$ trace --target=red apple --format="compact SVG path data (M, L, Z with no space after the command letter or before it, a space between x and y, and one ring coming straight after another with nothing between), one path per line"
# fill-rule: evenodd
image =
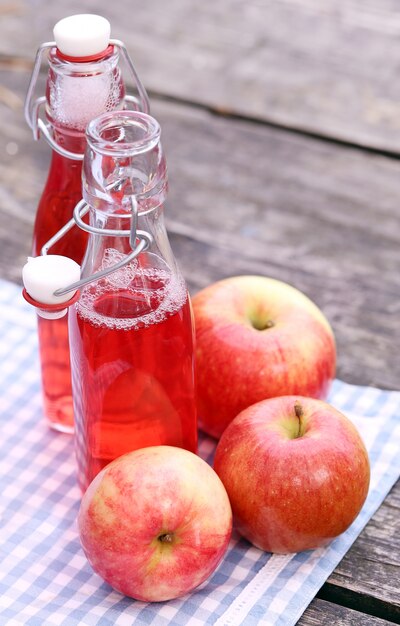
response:
M228 497L220 480L212 468L198 456L185 450L167 446L157 446L137 450L118 458L102 470L94 479L83 496L78 518L79 533L83 549L94 570L114 588L124 594L143 601L164 601L181 596L192 590L208 578L220 562L228 546L232 525L232 513Z
M346 530L359 513L368 493L370 473L368 455L356 428L345 416L323 401L297 396L286 396L263 401L247 408L225 430L217 446L214 467L224 484L230 499L237 530L257 547L270 552L285 553L296 552L322 546Z
M198 407L200 428L218 439L226 427L240 411L261 400L278 396L295 394L325 399L335 373L336 357L335 341L330 325L318 307L299 291L287 284L270 278L259 276L239 276L217 282L196 294L193 300L197 347Z

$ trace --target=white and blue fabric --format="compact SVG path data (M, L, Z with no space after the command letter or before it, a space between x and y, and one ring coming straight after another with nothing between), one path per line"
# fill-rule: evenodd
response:
M351 418L359 429L368 447L372 468L372 479L368 499L361 513L349 529L326 548L287 556L273 555L260 551L234 534L225 558L211 578L192 594L169 602L146 604L123 596L115 591L91 570L80 546L76 523L80 494L75 478L75 463L72 437L51 431L42 419L35 313L23 300L18 286L0 281L0 580L0 624L10 626L75 626L181 625L252 626L257 624L287 626L295 624L321 586L337 565L383 500L400 474L400 393L355 386L335 381L328 401ZM213 439L201 436L199 454L211 463L215 445Z

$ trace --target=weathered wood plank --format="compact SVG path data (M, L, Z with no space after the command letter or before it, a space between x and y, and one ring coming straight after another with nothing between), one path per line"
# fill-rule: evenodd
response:
M352 150L345 150L266 129L241 123L232 124L220 119L179 108L172 109L175 122L159 107L164 123L164 139L170 162L171 193L168 214L174 242L190 281L195 289L229 274L266 273L293 283L308 294L323 308L336 330L339 352L339 375L351 382L398 388L400 363L393 340L397 333L400 287L398 271L400 247L399 240L397 190L400 167L398 162Z
M101 12L113 23L113 35L125 41L148 88L155 92L204 104L220 111L229 111L265 120L272 123L361 144L399 152L400 140L400 90L398 78L400 21L397 0L324 0L250 0L246 2L223 0L217 2L189 3L178 0L152 0L134 5L128 0L112 3L101 0L94 6L92 0L63 0L56 2L20 0L14 3L6 3L1 13L0 34L0 53L32 59L38 44L52 38L52 28L57 19L76 12Z
M369 615L317 598L309 606L298 622L298 626L390 626L393 622Z
M169 164L171 186L167 214L173 247L193 291L227 275L242 273L262 273L289 281L310 295L323 309L333 324L339 347L339 375L351 382L398 388L400 362L397 357L395 340L398 330L400 256L397 191L400 162L242 122L233 122L185 107L155 101L153 109L163 126L163 138ZM21 107L14 98L0 104L4 147L0 155L0 275L19 281L20 268L29 252L29 242L34 210L46 173L49 149L43 142L34 144L23 122ZM340 589L371 598L377 607L391 602L396 611L400 605L398 582L400 576L399 515L400 484L398 485L329 580L330 587L340 600ZM15 97L21 99L27 78L25 73L14 73L9 82Z
M399 566L400 544L399 524L400 514L400 483L392 491L356 541L351 549L345 556L329 580L324 589L323 597L332 601L350 605L355 608L360 607L367 612L384 617L396 623L400 623L400 573ZM376 581L380 581L378 590Z

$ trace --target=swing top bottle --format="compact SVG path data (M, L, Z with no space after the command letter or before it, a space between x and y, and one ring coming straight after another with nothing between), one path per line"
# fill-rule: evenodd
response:
M90 225L92 229L81 273L83 279L127 259L139 240L145 239L146 246L135 259L104 277L81 288L79 301L70 308L69 315L75 418L75 442L78 465L78 478L83 490L107 463L130 450L155 445L173 445L196 451L197 433L194 369L194 336L190 301L186 285L170 247L164 223L163 210L167 188L166 165L159 139L160 128L156 120L145 114L123 111L104 114L90 123L87 130L88 146L84 161L83 196L90 208Z
M110 27L108 21L98 15L83 15L66 18L56 25L54 31L56 41L43 44L38 51L26 100L25 115L36 140L42 134L52 147L52 156L47 179L37 210L33 234L33 256L40 254L43 246L53 235L71 219L73 209L82 196L82 158L86 146L85 129L90 120L104 111L124 108L128 99L134 108L148 110L147 96L122 43L116 40L110 40ZM39 349L41 365L44 415L53 428L67 432L73 432L73 414L67 322L65 317L51 323L46 319L38 318ZM81 263L87 244L87 232L74 228L56 244L53 250L55 254L68 256ZM127 63L137 86L138 96L127 98L120 64L121 55ZM45 95L35 100L35 87L42 59L47 52L48 74ZM45 106L45 118L41 116L41 107Z

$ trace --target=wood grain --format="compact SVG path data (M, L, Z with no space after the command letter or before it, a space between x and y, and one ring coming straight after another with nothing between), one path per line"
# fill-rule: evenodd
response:
M400 139L400 87L398 79L400 19L397 0L323 0L247 0L221 0L217 2L188 3L177 0L149 0L143 3L120 0L116 3L101 1L94 6L92 0L63 0L56 2L19 0L5 5L0 26L0 54L32 59L39 44L53 38L52 27L59 18L78 12L98 12L109 18L113 26L112 35L125 41L149 90L207 106L222 112L233 112L279 125L358 144L399 153Z
M339 375L350 382L397 388L399 384L400 362L393 340L397 333L400 287L398 269L400 260L397 190L400 166L398 162L352 150L346 150L262 127L238 122L234 124L201 112L158 104L157 110L164 126L164 141L169 155L171 188L168 210L168 222L177 254L181 259L184 271L194 289L228 275L249 273L266 274L288 281L304 291L320 305L332 323L337 337L339 357Z

